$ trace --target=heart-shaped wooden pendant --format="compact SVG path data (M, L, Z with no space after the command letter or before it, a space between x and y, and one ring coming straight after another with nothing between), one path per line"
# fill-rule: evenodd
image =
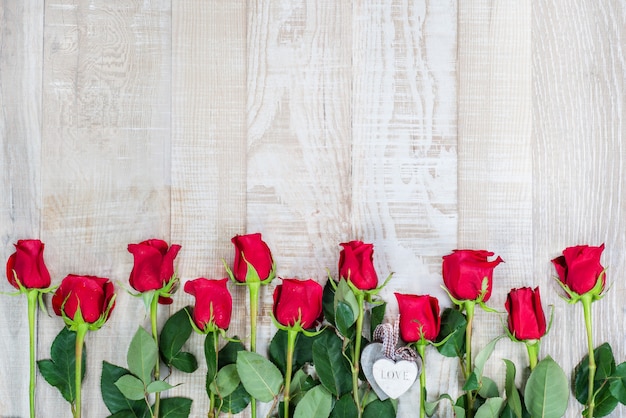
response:
M418 367L415 362L403 360L396 362L387 358L381 358L374 362L372 370L374 379L382 391L390 398L397 399L410 388L415 381L418 375Z
M380 359L385 358L383 351L383 344L376 342L369 344L362 350L361 359L361 364L362 370L368 382L380 400L386 400L388 396L379 386L374 378L373 369L374 363Z

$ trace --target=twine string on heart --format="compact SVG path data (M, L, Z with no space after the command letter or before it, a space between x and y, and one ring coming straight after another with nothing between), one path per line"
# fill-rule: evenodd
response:
M382 341L384 356L394 361L403 360L417 362L418 355L415 350L408 346L396 348L399 338L399 319L393 325L389 323L380 324L374 329L373 338L376 341Z

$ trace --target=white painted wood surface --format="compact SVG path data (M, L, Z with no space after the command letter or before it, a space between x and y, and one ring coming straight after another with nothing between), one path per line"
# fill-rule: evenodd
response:
M57 284L68 273L96 274L119 282L118 304L107 326L87 337L89 367L83 394L86 418L107 416L98 386L102 359L123 365L129 341L138 326L147 326L143 304L123 291L133 262L126 244L155 236L183 246L176 264L183 281L199 277L224 277L221 259L232 260L232 235L260 231L275 254L279 276L325 279L327 268L335 275L340 242L357 239L375 243L375 262L382 280L391 270L396 274L382 296L388 301L391 319L397 310L392 292L432 293L448 304L440 287L440 258L456 247L490 249L507 261L496 269L491 306L501 310L509 288L540 285L545 305L554 304L554 326L541 348L570 372L585 350L581 309L558 298L549 261L568 245L606 243L604 261L612 287L604 300L595 304L597 344L609 340L619 361L626 360L623 301L626 291L620 272L626 271L624 221L624 48L626 11L623 2L518 1L298 0L148 2L69 0L42 2L10 0L0 3L0 188L0 228L4 260L18 239L36 237L46 242L46 261ZM3 296L0 305L0 349L4 353L0 384L0 416L28 416L26 300ZM459 391L457 364L428 350L429 397ZM204 367L192 375L174 374L172 381L185 383L172 392L194 398L193 417L205 415ZM38 415L70 416L69 406L41 377L38 383ZM49 345L62 326L61 318L40 315L38 358L49 358ZM503 340L488 367L489 376L502 379L502 356L524 364L522 348ZM474 343L478 348L500 332L500 317L479 313ZM232 287L237 311L231 332L246 335L246 296L242 288ZM265 347L274 330L268 315L273 285L265 289L259 348ZM412 417L418 391L401 400L399 417ZM189 347L203 363L201 338L193 335ZM171 312L193 301L179 291ZM567 417L579 416L581 408L572 400ZM626 408L619 406L612 416L626 416ZM444 406L438 416L452 416Z

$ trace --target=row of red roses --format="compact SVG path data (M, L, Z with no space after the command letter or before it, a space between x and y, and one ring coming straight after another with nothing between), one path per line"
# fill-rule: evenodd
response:
M52 299L54 312L73 322L78 311L79 320L99 327L106 321L114 306L113 284L107 279L90 276L69 275L62 282ZM492 286L492 271L502 260L487 261L493 253L483 251L459 250L443 258L443 282L455 302L469 300L485 302L490 298ZM274 316L282 326L293 326L297 323L303 328L310 328L321 319L322 303L322 287L313 280L284 279L274 292ZM128 246L135 262L129 280L132 287L140 292L162 289L175 277L173 263L181 246L154 239ZM185 291L197 297L192 319L201 332L228 328L232 309L232 299L226 285L227 279L215 280L200 278L185 283ZM602 277L602 290L604 286L604 277L599 260L603 247L579 246L564 250L564 255L553 260L561 281L566 289L578 294L584 294L596 286L598 277ZM400 330L403 340L408 343L435 339L439 333L440 321L438 300L428 295L411 295L396 293L400 312ZM508 325L511 335L518 340L538 340L546 333L546 324L538 289L522 288L512 290L507 297L506 308L509 313ZM41 289L50 287L50 276L43 260L43 244L37 240L22 240L17 243L16 250L7 263L7 279L17 289ZM275 273L271 252L258 233L232 238L236 248L233 275L238 282L245 282L252 266L261 281L271 280ZM360 290L369 290L376 288L378 281L373 265L373 245L354 241L342 244L339 265L340 277L347 279ZM159 303L172 303L166 292L159 298Z

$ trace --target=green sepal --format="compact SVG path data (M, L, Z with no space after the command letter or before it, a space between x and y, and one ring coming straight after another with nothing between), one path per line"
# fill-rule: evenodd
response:
M12 270L14 278L17 284L19 289L13 292L0 292L0 294L11 296L18 296L22 294L28 294L32 292L36 292L38 301L39 307L43 313L47 315L47 310L45 304L43 300L43 295L53 292L59 287L57 286L51 286L47 288L32 288L30 289L23 286L23 285L17 276L15 270Z
M224 259L222 259L223 264L228 275L231 281L238 285L249 285L255 283L259 283L262 285L266 285L270 283L276 276L276 269L275 262L276 261L272 260L272 266L269 275L265 280L261 280L256 269L254 267L245 257L242 250L241 255L242 259L246 262L247 268L245 282L239 282L234 276L234 274Z
M487 294L488 290L488 277L486 275L481 283L481 290L476 300L460 300L453 297L449 290L443 285L440 286L446 293L454 304L460 307L462 311L465 307L466 302L473 302L481 307L484 311L492 313L504 313L502 312L490 307L485 304L484 299Z
M563 291L567 294L567 298L562 296L560 297L570 304L574 304L580 301L586 295L590 295L586 297L591 297L591 302L596 301L602 299L606 293L606 291L603 291L605 285L604 280L606 269L604 269L599 275L597 280L593 288L587 292L580 294L577 293L572 290L556 276L555 279Z

